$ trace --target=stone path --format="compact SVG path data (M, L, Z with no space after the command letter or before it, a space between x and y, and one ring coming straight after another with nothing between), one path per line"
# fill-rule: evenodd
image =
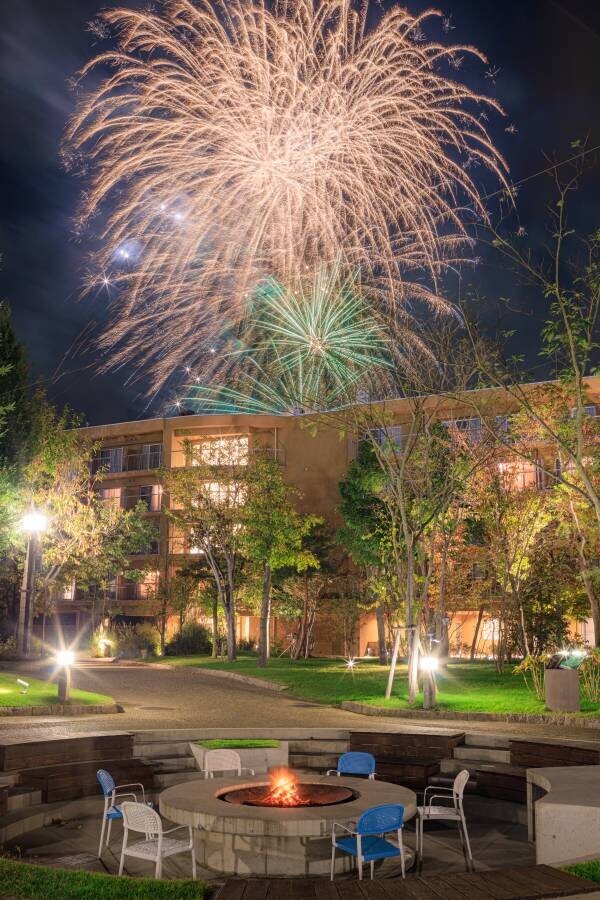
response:
M22 736L32 738L117 730L150 730L172 728L275 728L280 727L316 729L321 728L396 730L428 728L439 730L501 733L505 734L575 738L583 740L599 740L600 731L541 725L438 720L415 720L364 716L336 708L301 701L290 696L206 676L199 670L187 667L161 669L149 666L131 666L101 662L89 663L73 669L73 686L112 695L124 708L125 714L95 715L73 718L56 716L0 718L0 735ZM44 672L38 669L36 674L44 678Z

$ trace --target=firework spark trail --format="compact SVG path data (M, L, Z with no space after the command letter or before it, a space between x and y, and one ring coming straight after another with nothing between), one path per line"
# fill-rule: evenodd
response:
M114 366L127 360L151 368L150 387L161 386L181 362L197 363L200 334L243 318L245 299L263 277L273 275L284 282L320 262L331 264L340 256L345 271L358 270L371 295L396 310L412 297L443 309L434 281L446 263L459 257L466 242L463 213L486 214L464 161L482 163L503 181L504 164L489 137L478 110L499 105L443 74L441 68L461 54L483 58L474 48L423 42L422 26L433 10L414 18L398 6L382 16L376 29L365 31L368 1L324 0L314 8L312 0L274 0L270 10L263 0L170 0L157 12L120 9L104 12L98 27L99 37L116 34L116 49L102 53L82 70L83 79L98 65L112 70L99 87L84 100L66 135L66 151L75 167L80 157L91 173L81 212L81 225L96 217L104 223L100 236L103 248L94 260L91 281L99 286L108 275L118 295L112 324L101 340Z

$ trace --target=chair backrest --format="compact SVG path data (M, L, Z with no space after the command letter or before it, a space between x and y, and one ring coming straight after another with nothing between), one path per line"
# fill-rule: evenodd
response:
M357 823L356 830L357 834L366 835L381 834L397 830L402 827L404 811L404 806L396 804L385 804L370 809L364 812L360 817Z
M241 773L241 760L240 755L234 750L223 749L219 750L210 750L205 753L204 758L204 772L215 772L236 770L239 776Z
M465 788L470 776L469 771L465 769L459 772L455 778L453 784L453 792L456 799L461 803Z
M96 774L97 779L101 787L103 793L105 797L108 797L116 787L114 779L107 770L99 769Z
M370 775L375 772L376 764L374 756L370 753L353 751L345 753L339 758L337 769L338 773L343 774Z
M129 830L145 833L150 836L159 836L162 832L162 822L158 813L153 809L143 803L124 801L121 806L125 827Z

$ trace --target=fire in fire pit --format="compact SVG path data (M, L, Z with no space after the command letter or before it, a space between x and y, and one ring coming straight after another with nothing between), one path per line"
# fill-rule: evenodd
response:
M284 808L325 806L347 802L355 798L356 794L349 788L327 783L313 783L299 782L295 774L288 769L279 769L270 773L270 780L268 784L262 784L236 789L229 788L219 795L221 799L232 804L243 805Z

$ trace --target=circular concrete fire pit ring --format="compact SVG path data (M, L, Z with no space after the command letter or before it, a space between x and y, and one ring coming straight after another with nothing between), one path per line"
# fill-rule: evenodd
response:
M291 807L253 806L227 802L225 796L231 792L269 784L265 775L239 779L228 777L188 782L165 789L160 796L160 813L171 821L194 827L196 848L199 865L221 874L272 876L312 876L330 874L331 834L333 821L352 827L363 812L374 806L389 803L404 805L404 822L410 820L416 814L416 794L409 789L383 781L320 775L304 772L295 772L300 782L306 784L334 784L352 791L351 799L331 805ZM346 854L336 853L336 872L340 874L354 869L354 861ZM413 855L405 844L406 866L412 865Z

